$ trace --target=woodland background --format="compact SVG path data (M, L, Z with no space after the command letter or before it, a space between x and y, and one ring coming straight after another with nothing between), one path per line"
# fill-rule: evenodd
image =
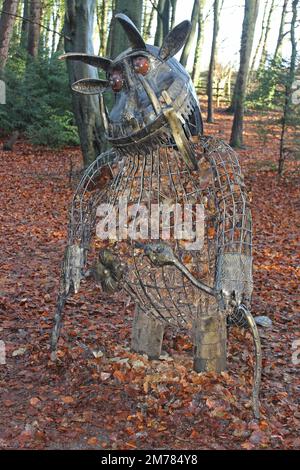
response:
M124 12L136 23L149 43L159 45L176 22L176 14L182 7L183 0L65 0L0 0L0 140L4 148L0 151L1 239L0 296L0 339L6 344L6 363L0 365L0 448L80 448L138 449L142 448L215 449L300 449L299 367L296 348L300 340L299 317L299 194L300 109L299 98L299 0L251 0L241 1L197 0L193 2L191 36L178 57L190 72L198 92L205 121L205 133L217 135L237 147L252 197L255 237L253 313L270 316L273 322L271 329L261 331L264 359L260 423L252 420L250 397L252 362L252 346L249 332L233 328L230 332L228 370L222 376L192 372L191 344L187 332L167 331L164 360L152 361L129 351L133 305L120 296L109 297L89 284L68 302L65 324L59 352L60 362L55 365L49 361L49 341L58 285L60 264L66 239L67 213L77 174L106 148L100 116L93 97L74 98L70 90L71 68L57 58L65 51L81 51L113 57L126 48L126 39L117 24L112 21L113 13ZM235 52L220 41L233 28L240 28L240 41ZM243 24L235 24L235 14L242 11ZM88 66L83 71L85 78L96 71ZM232 18L224 32L223 16ZM6 104L3 104L3 82L6 87Z

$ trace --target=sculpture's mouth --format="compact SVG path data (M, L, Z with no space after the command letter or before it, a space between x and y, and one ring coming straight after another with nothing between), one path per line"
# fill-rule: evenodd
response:
M152 137L167 133L167 122L165 117L163 113L161 113L155 117L153 121L150 122L145 126L140 127L137 121L130 124L118 123L112 123L108 121L108 131L106 135L107 140L114 146L119 147L126 147L127 145L141 143L147 141Z

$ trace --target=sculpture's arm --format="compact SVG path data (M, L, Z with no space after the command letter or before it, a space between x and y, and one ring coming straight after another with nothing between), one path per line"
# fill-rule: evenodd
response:
M51 342L52 357L54 360L57 342L59 337L64 307L69 294L72 290L75 292L79 291L80 281L84 276L83 271L86 261L93 229L97 207L103 198L107 188L103 189L97 189L96 183L105 165L109 167L118 159L118 154L111 150L98 156L96 160L87 168L82 177L75 192L71 205L69 213L68 237L61 272L60 284ZM91 192L91 188L96 190Z
M223 141L215 138L201 137L200 141L204 149L204 155L210 165L213 177L214 192L217 211L217 231L216 235L217 253L215 284L215 289L222 292L225 303L229 304L233 297L237 304L249 302L253 291L252 272L252 224L250 207L242 175L237 156L233 149Z
M67 295L72 285L75 292L78 292L83 267L86 262L87 253L89 248L92 231L94 226L96 210L107 189L107 185L104 189L97 188L97 183L104 166L110 167L118 158L118 154L111 150L101 154L97 158L85 171L78 185L74 194L69 213L68 237L65 255L65 282L64 289Z

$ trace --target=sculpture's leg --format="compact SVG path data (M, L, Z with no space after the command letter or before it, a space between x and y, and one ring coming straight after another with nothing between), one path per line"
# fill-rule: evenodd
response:
M140 353L144 353L148 355L150 359L158 359L161 354L162 343L163 339L164 331L164 324L160 321L155 319L151 316L146 315L137 305L135 316L133 323L132 336L132 341L131 346L134 351Z
M226 343L227 337L226 318L224 312L219 307L215 298L203 295L200 302L197 316L194 321L193 328L194 356L194 370L198 372L213 371L218 373L226 369Z

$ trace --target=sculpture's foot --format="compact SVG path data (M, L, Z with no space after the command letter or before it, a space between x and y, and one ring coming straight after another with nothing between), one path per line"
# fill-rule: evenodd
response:
M132 336L132 340L131 344L132 350L141 354L147 354L150 359L158 359L161 354L162 344L164 332L164 324L160 321L155 319L151 316L146 315L140 308L136 307L136 311L133 323Z
M235 308L231 314L227 318L227 325L229 326L233 325L238 326L244 328L248 328L249 326L247 319L244 314L242 310ZM257 316L253 318L256 324L257 325L264 328L267 328L272 326L272 320L266 316Z
M194 322L193 329L194 355L194 370L197 372L204 372L211 371L219 373L226 369L226 344L227 340L226 319L222 311L219 310L215 299L207 297L201 305L201 310Z
M255 319L254 320L257 325L263 327L271 327L272 325L272 321L269 317L265 316L258 316L253 318Z

